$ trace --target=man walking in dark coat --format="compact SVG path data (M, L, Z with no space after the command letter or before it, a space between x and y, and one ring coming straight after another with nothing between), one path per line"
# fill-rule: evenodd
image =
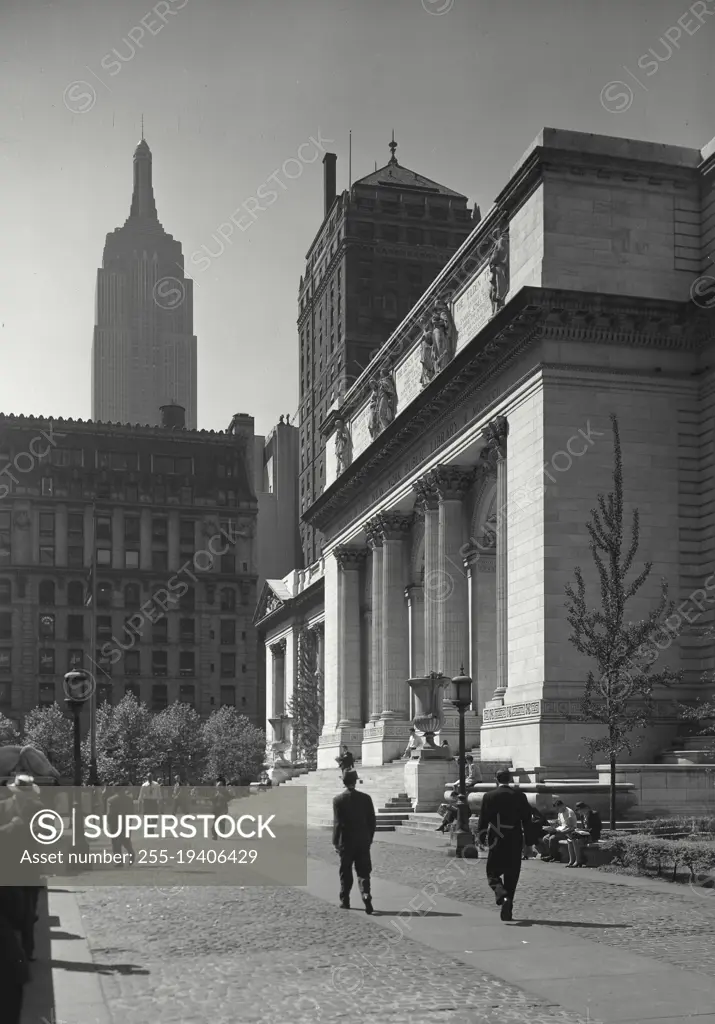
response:
M486 870L488 883L494 892L497 904L501 906L500 916L503 921L511 921L515 893L520 875L523 845L531 839L531 822L532 812L526 796L521 790L512 788L513 777L508 769L502 769L496 773L497 788L484 794L479 815L478 832L480 843L488 847Z
M358 886L363 900L366 913L372 914L373 910L370 887L371 863L370 850L376 827L376 815L371 797L367 794L356 790L358 775L353 769L344 772L343 780L346 790L333 799L333 844L340 857L340 906L344 909L350 909L350 894L353 884L353 865L358 879Z

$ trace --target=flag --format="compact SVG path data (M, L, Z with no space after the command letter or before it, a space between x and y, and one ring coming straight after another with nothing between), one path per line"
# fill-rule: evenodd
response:
M92 605L93 589L94 566L92 565L90 568L85 582L87 591L85 601L85 607L89 607Z

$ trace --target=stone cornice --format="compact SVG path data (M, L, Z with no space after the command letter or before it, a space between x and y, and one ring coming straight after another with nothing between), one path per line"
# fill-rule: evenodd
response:
M355 459L351 465L303 514L302 520L321 530L364 489L366 481L374 479L383 467L413 443L457 402L483 389L536 340L582 340L597 344L696 352L701 342L698 328L703 319L692 313L692 304L660 300L636 300L630 297L550 290L528 287L523 289L487 323L474 340L459 351L447 368L426 387L366 449ZM347 414L345 405L339 414L345 419Z

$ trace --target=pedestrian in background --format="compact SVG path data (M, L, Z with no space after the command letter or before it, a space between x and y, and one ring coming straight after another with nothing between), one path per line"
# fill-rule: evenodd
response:
M217 777L214 792L211 798L212 809L214 816L214 820L212 824L212 838L217 841L220 838L216 830L216 820L227 813L230 798L229 793L226 787L226 781L224 777Z
M333 799L333 844L340 857L339 877L340 881L340 908L350 909L350 895L353 885L353 867L357 876L359 888L367 915L373 913L370 879L372 868L370 851L376 828L376 817L373 802L369 795L356 789L358 777L354 770L347 770L343 776L345 791Z
M502 921L512 921L514 898L520 875L524 843L531 839L532 810L523 791L512 788L513 777L509 769L501 769L496 774L497 787L483 794L478 824L479 843L488 849L486 872L488 883L494 893L497 905L501 907L500 915Z
M109 832L113 834L111 840L113 854L120 854L125 850L130 856L130 865L135 862L135 853L127 826L127 816L133 814L134 808L131 791L124 787L117 787L114 792L108 797L106 808L107 824Z
M155 815L159 813L161 797L161 788L158 782L155 781L152 773L148 773L145 781L140 788L139 797L139 810L146 815Z

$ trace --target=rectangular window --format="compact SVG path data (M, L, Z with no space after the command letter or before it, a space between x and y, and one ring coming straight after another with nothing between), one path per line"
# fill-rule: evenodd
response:
M235 574L235 564L236 560L234 555L227 554L221 556L220 572L224 574Z
M167 543L168 535L168 520L164 517L156 517L152 519L152 541L156 543Z
M112 617L109 615L104 615L96 617L96 624L97 640L104 642L112 639Z
M52 566L55 564L55 548L52 546L40 546L39 556L40 554L40 564Z
M138 488L136 484L125 484L125 500L129 503L136 504L138 501Z
M162 618L153 624L152 631L152 642L155 644L164 644L168 643L168 621L166 618Z
M229 619L222 619L220 623L220 641L221 645L235 645L236 639L236 625L235 620Z
M55 682L43 682L39 684L39 700L38 702L40 706L52 706L55 702Z
M166 676L168 671L168 652L164 650L154 650L152 653L152 674L155 676Z
M125 550L125 568L130 569L135 569L139 568L139 550Z
M164 684L154 684L152 687L152 711L160 711L165 709L168 705L167 686Z
M98 516L96 520L96 539L99 540L112 542L112 518L108 516Z
M39 635L41 639L55 639L55 616L50 614L42 614L39 619Z
M125 676L140 676L140 651L129 651L125 653L123 661L124 672Z
M54 674L55 670L55 653L53 649L41 649L39 652L39 674Z
M2 579L0 582L0 603L9 604L12 602L12 581L9 579Z
M71 641L84 640L84 615L70 614L67 617L67 639Z
M168 552L165 550L152 550L152 569L156 571L166 571L168 568Z
M112 553L110 549L103 549L99 548L96 553L96 561L98 566L111 566L112 558Z
M172 457L160 455L152 455L152 468L154 473L173 473L174 469L174 461Z
M195 673L195 656L193 651L179 651L179 674L182 676L193 676Z
M100 705L106 703L113 704L113 687L111 682L102 682L97 684L97 704Z
M180 703L187 704L194 708L195 700L195 688L193 684L182 684L179 688L179 699Z
M11 513L3 511L0 514L0 563L10 561L11 551Z
M193 645L195 642L195 624L193 619L187 618L182 618L180 621L180 643L183 644Z
M193 505L193 493L192 488L188 487L180 487L180 503L183 505Z
M84 518L83 513L72 512L68 514L68 536L72 538L82 538L84 535Z
M72 671L81 670L84 662L84 654L83 650L77 649L71 649L68 651L67 666L67 671Z
M232 653L221 653L220 670L221 677L228 678L234 678L236 674L236 656Z
M68 567L73 568L80 568L83 566L84 558L84 550L82 546L68 546Z
M139 701L141 698L141 687L139 683L134 682L130 682L124 684L124 694L127 695L131 694L133 696Z
M69 480L69 496L71 500L81 500L83 497L83 484L82 480Z
M195 525L193 520L188 520L182 519L180 522L180 546L182 549L193 550L195 545Z
M12 650L9 648L0 649L0 673L5 674L11 673L12 667Z
M235 687L226 685L222 685L220 688L220 704L223 706L235 706Z
M83 453L83 449L65 448L56 448L50 451L50 461L52 465L63 467L75 466L82 467L84 463Z
M53 496L53 481L51 477L45 477L42 479L41 490L42 496Z
M125 544L132 545L140 543L140 518L137 516L126 516L124 520L124 536Z
M39 518L39 531L41 542L50 543L54 543L55 531L55 518L54 513L41 512Z

